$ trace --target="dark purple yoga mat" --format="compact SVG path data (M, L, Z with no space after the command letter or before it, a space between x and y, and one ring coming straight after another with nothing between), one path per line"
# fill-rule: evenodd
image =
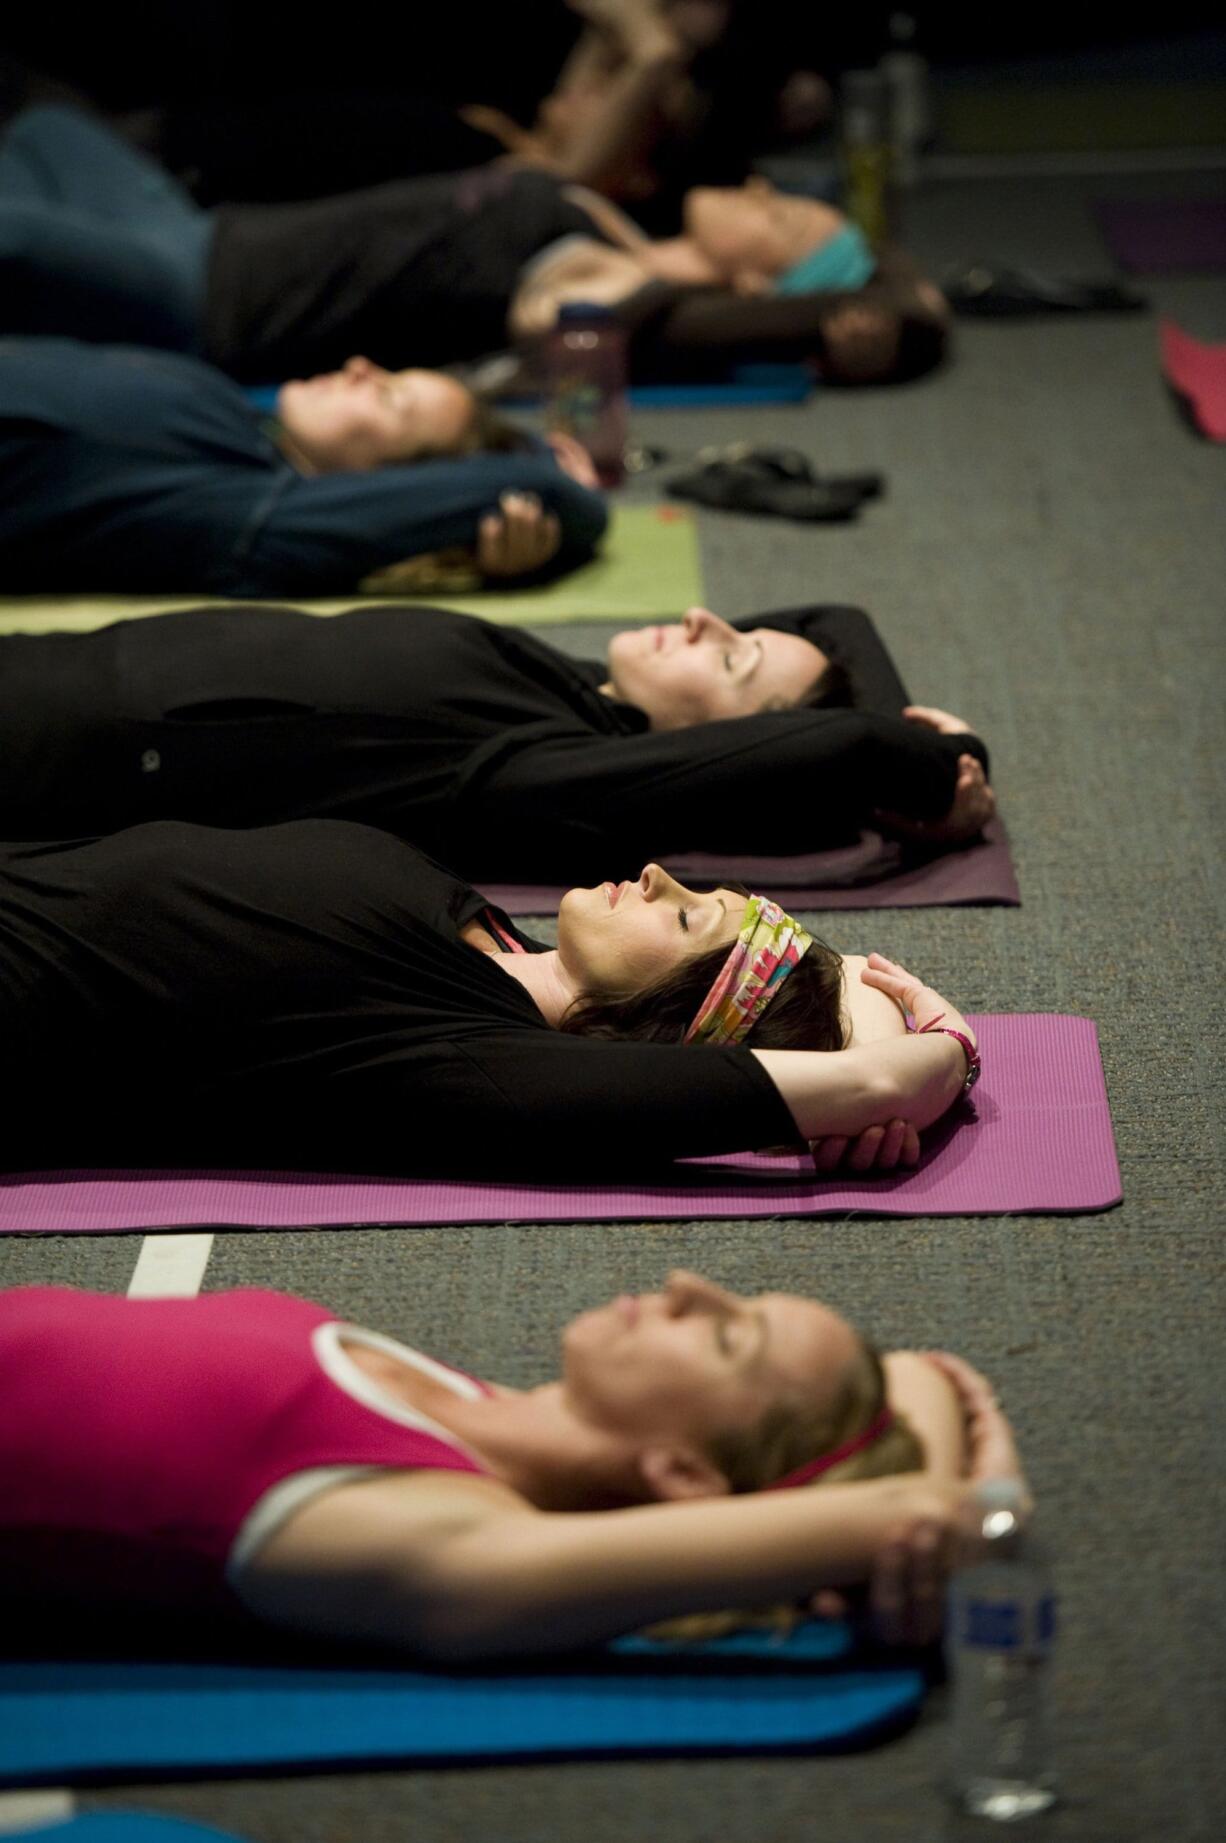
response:
M1188 271L1216 273L1226 269L1226 197L1148 201L1098 200L1093 209L1112 254L1125 270L1135 274L1162 274Z
M857 844L837 850L785 857L759 857L690 853L664 857L663 865L683 882L712 883L727 878L746 883L766 894L776 895L791 908L852 909L970 904L1020 905L1021 897L1003 824L995 818L986 829L982 840L926 860L905 860L901 846L865 831ZM496 904L514 915L554 914L565 890L562 886L495 884L475 877L474 882Z
M748 1155L678 1164L657 1182L585 1186L334 1177L280 1173L122 1172L34 1173L0 1180L0 1231L86 1233L218 1226L281 1227L732 1218L840 1214L953 1215L1104 1210L1121 1200L1120 1178L1095 1024L1086 1018L1043 1014L988 1014L975 1019L985 1071L971 1098L925 1136L922 1161L914 1171L878 1178L819 1178L800 1154L769 1158Z

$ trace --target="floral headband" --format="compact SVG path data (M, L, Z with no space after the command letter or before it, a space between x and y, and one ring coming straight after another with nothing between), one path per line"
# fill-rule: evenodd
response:
M683 1041L733 1045L744 1038L812 943L812 937L771 899L755 895L748 899L743 925L724 964L708 992Z

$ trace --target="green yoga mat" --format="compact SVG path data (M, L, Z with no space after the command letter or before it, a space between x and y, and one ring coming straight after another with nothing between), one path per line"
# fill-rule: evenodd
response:
M349 609L359 602L404 604L409 599L479 615L497 624L524 625L676 616L703 599L696 529L689 513L665 504L615 507L602 551L593 561L553 584L522 591L482 591L456 595L421 593L414 596L362 597L356 591L341 598L294 600L278 596L265 599L323 616ZM41 597L0 597L0 634L92 630L123 619L223 602L224 598L185 596L62 595Z

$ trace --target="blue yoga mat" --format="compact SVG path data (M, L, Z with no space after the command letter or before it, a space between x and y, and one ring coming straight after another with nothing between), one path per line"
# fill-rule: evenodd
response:
M724 381L699 383L665 382L632 386L627 397L632 408L730 407L800 403L806 401L816 385L812 372L803 364L762 363L737 366ZM275 409L278 385L252 387L245 392L255 408L267 414ZM530 408L539 406L539 397L526 396L509 400L506 408Z
M356 1762L448 1762L630 1755L836 1750L868 1744L905 1724L919 1710L924 1678L914 1667L868 1666L854 1656L846 1628L809 1622L785 1639L751 1632L702 1646L670 1646L635 1638L573 1663L479 1671L409 1671L268 1664L65 1661L0 1663L0 1782L22 1785L244 1771L271 1766L351 1767Z
M126 1811L81 1814L63 1822L15 1832L3 1831L4 1843L244 1843L234 1834L161 1815Z

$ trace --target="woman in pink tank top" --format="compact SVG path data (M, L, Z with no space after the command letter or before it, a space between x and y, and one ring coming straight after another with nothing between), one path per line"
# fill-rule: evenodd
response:
M132 1300L46 1286L0 1292L0 1570L17 1595L82 1608L236 1618L443 1659L564 1649L673 1615L810 1595L871 1577L891 1636L931 1638L937 1585L961 1544L959 1515L977 1479L1019 1469L1009 1430L983 1379L956 1360L896 1352L883 1360L828 1306L787 1294L742 1298L692 1274L674 1273L659 1293L620 1297L573 1320L563 1331L558 1379L526 1391L493 1387L296 1297L252 1289L188 1299ZM823 1490L779 1489L821 1481Z

